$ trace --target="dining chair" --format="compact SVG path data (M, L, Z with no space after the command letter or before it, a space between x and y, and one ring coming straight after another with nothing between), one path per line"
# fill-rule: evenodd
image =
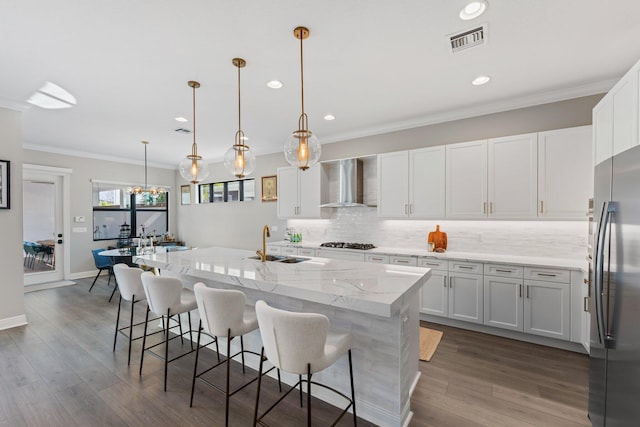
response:
M111 278L113 275L113 268L114 262L110 257L106 256L99 255L99 253L105 251L105 249L93 249L92 253L94 260L95 267L98 269L98 273L97 273L89 290L90 293L98 278L103 270L108 270L108 282L107 284L109 287ZM109 300L110 302L115 292L116 288L115 287ZM117 287L117 279L116 281L116 285L113 285Z
M352 409L354 427L357 421L351 351L353 340L351 333L341 333L329 331L329 319L322 314L290 312L270 307L266 302L259 300L255 307L259 328L263 344L262 354L279 370L298 375L299 381L293 386L261 415L259 415L260 392L263 364L263 357L260 362L256 400L254 411L254 427L258 424L266 426L262 419L291 392L300 386L300 405L303 406L302 389L303 382L307 384L307 426L311 427L311 385L322 387L343 397L348 403L332 425L336 425L348 410ZM312 380L312 375L333 365L344 353L348 353L351 393L350 397L336 389Z

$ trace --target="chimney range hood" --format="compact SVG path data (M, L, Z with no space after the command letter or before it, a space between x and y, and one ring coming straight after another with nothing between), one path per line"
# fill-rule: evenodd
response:
M346 207L355 207L366 206L363 202L363 174L362 161L358 159L353 158L340 160L336 162L338 171L337 190L338 198L330 203L320 205L321 208Z

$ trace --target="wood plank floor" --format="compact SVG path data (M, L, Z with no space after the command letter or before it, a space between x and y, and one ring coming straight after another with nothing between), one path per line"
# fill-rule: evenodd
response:
M77 280L77 285L25 294L25 306L29 326L0 331L0 426L224 426L224 395L197 382L193 408L188 407L193 364L192 354L169 365L168 392L162 392L162 360L145 356L143 376L138 375L140 341L134 343L131 366L127 366L126 339L119 336L116 353L112 348L117 301L107 303L111 290L101 276L92 293L87 293L92 279ZM419 362L422 376L412 399L413 419L410 426L589 426L586 414L588 382L588 358L582 355L438 325L426 325L444 331L444 337L431 362ZM230 426L251 426L256 386L250 386L231 398ZM306 425L306 411L298 406L296 395L292 395L265 420L275 426ZM335 408L314 400L314 425L326 425L339 411ZM267 378L262 402L275 401L279 395L276 381ZM210 375L210 380L223 385L224 371ZM242 381L242 372L237 363L232 370L233 379ZM340 426L352 425L351 418L341 420ZM216 353L208 352L204 359L211 361ZM369 426L374 424L363 421L358 425ZM245 379L255 373L248 369Z

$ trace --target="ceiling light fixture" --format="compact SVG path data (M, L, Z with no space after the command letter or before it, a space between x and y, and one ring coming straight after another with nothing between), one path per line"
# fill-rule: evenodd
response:
M487 83L491 80L491 77L486 75L482 75L475 78L471 83L475 86L483 85Z
M194 184L196 184L207 178L209 174L209 168L207 163L202 160L202 156L198 155L197 151L196 136L196 89L200 87L200 83L196 81L188 81L188 86L193 89L192 101L193 109L193 137L192 152L185 157L179 164L179 170L182 177L186 180Z
M324 116L324 120L328 121L332 121L335 120L336 117L332 114L328 114Z
M280 81L276 80L272 80L268 82L267 81L267 86L272 89L279 89L283 87L283 83Z
M61 87L48 81L29 98L27 102L38 107L46 109L59 109L70 108L77 104L74 96Z
M465 20L470 20L478 17L483 14L486 10L488 6L487 2L483 0L473 1L469 3L460 11L459 15L460 19Z
M251 151L249 146L243 142L247 139L244 134L241 128L241 92L240 69L246 66L246 61L241 58L235 58L231 61L237 69L238 91L238 131L236 132L233 146L228 149L224 157L224 164L226 168L238 178L242 178L252 173L255 167L255 154Z
M303 40L309 37L310 31L305 27L297 27L294 31L294 36L300 40L300 58L301 80L301 114L298 121L298 129L294 131L284 147L284 151L286 159L291 165L295 166L304 171L318 162L321 154L321 146L316 136L308 129L308 118L304 110L304 90L303 57Z
M188 119L187 119L183 117L176 117L175 120L182 123L187 122L188 122Z
M129 194L141 194L147 192L152 196L157 196L166 193L165 189L161 187L155 187L147 188L147 145L150 143L147 141L140 142L144 145L144 153L145 151L144 160L144 187L138 186L130 187L126 189Z

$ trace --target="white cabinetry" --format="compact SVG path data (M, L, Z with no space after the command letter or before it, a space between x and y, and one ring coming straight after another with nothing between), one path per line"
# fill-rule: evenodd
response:
M485 264L484 269L484 324L490 326L522 332L524 328L523 305L523 267L519 266L489 264Z
M420 291L420 312L443 317L448 317L448 297L449 293L448 282L448 261L429 258L418 258L418 267L425 267L431 269L431 276L423 286Z
M638 123L640 118L639 97L640 62L637 62L596 106L593 111L594 140L593 151L594 165L599 163L638 144L639 140L639 127Z
M390 259L389 255L379 254L366 254L365 257L365 261L368 262L373 263L388 264Z
M332 249L320 248L316 250L316 256L321 257L338 259L354 261L360 261L364 262L365 256L363 252L359 251L342 250L338 249Z
M550 337L569 341L571 335L570 320L570 272L567 270L526 267L524 277L525 292L524 307L524 332L532 334Z
M487 183L487 155L486 140L446 145L446 216L450 218L485 218L487 214L486 199Z
M390 256L389 264L390 263L391 264L409 266L417 266L417 257L411 256L400 256L396 255L394 256Z
M277 204L278 218L322 218L322 212L320 206L322 202L322 193L324 186L321 185L323 179L327 179L324 175L324 170L319 163L304 171L294 167L290 167L278 168L277 173L278 199Z
M387 153L378 155L378 186L379 190L378 209L378 216L390 218L442 218L445 213L445 146L438 146L415 150Z
M587 200L593 195L593 166L592 153L589 149L592 139L592 131L591 126L578 127L538 133L538 217L548 219L567 219L584 220Z
M484 307L483 302L483 288L482 263L477 263L458 261L454 260L449 262L449 286L448 317L453 319L482 324Z

